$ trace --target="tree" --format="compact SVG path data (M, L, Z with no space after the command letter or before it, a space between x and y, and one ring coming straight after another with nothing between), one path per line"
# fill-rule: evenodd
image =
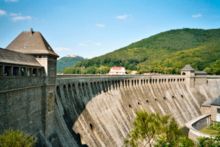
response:
M36 138L30 135L29 135L17 130L9 130L5 131L1 136L0 134L0 147L33 147L36 143Z
M135 147L139 145L144 146L153 146L162 147L160 146L169 147L177 146L186 147L193 147L194 145L192 141L186 137L182 131L178 126L175 120L169 116L162 116L158 114L153 114L155 113L149 114L144 111L140 111L136 113L137 115L134 121L134 127L130 132L127 137L125 141L125 145Z

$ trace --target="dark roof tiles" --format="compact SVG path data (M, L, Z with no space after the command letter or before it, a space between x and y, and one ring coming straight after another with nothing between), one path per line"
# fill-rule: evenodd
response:
M192 66L188 64L184 66L181 70L182 71L196 71L191 67Z
M20 33L7 47L7 49L14 51L23 53L28 54L42 54L51 55L57 57L59 56L56 54L48 43L40 32L34 32L32 29L31 31L25 32Z
M37 60L33 56L24 54L17 52L12 51L5 49L1 49L0 47L0 63L6 63L10 64L23 65L33 66L37 66L41 67L41 66Z

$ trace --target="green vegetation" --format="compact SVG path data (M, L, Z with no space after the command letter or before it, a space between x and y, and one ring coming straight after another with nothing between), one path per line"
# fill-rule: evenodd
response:
M73 57L64 57L60 58L57 62L57 72L61 73L65 70L63 69L70 66L73 66L80 61L84 60L84 58L77 56Z
M213 122L210 126L202 129L200 131L207 134L214 136L210 138L202 137L198 139L198 144L199 142L198 146L201 147L219 147L220 145L220 123L218 122Z
M36 143L36 138L35 138L32 136L26 134L20 131L16 130L17 131L12 130L8 130L6 131L2 134L0 136L0 147L34 147Z
M68 67L64 69L64 73L69 74L67 73L72 74L105 74L109 72L110 68L111 67L106 66L102 66L102 65L98 67L93 66L85 68L86 67L73 67L75 68L71 67Z
M219 147L220 145L220 136L216 136L212 138L204 138L206 137L199 138L199 146L202 147Z
M76 65L65 70L64 73L107 73L109 68L113 66L123 66L130 70L136 70L140 73L151 72L165 73L170 74L170 73L174 74L179 73L181 68L186 64L191 64L195 69L207 71L210 74L220 74L220 29L203 30L201 29L179 29L160 33L156 35L150 37L131 44L126 47L119 49L115 51L102 56L91 59L85 60L76 64ZM99 70L102 66L106 70Z
M144 111L136 112L137 116L135 119L133 124L134 126L133 130L130 131L126 140L125 141L125 145L135 147L139 145L140 146L151 146L162 147L160 146L167 147L172 147L176 146L181 147L193 147L194 143L184 135L183 131L179 128L175 120L172 118L168 116L162 116L158 114L148 114L148 113Z
M214 135L215 136L220 134L220 123L219 122L215 122L213 123L208 127L206 127L200 130L202 132L210 135Z
M202 132L206 134L213 135L217 135L219 132L217 130L207 127L208 128L204 128L200 130Z

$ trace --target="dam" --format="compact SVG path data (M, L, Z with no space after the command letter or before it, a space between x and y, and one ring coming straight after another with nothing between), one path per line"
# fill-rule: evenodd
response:
M132 76L101 76L81 77L67 76L58 76L57 79L56 100L59 100L59 104L65 112L64 116L72 120L69 127L76 133L80 135L81 143L90 146L123 146L124 140L132 126L132 123L135 117L135 112L138 110L144 110L151 113L159 113L163 115L170 115L175 118L179 125L182 126L187 122L201 114L200 107L203 102L209 99L219 96L220 84L220 76L207 76L193 77L192 82L188 85L186 76L176 75L144 76L140 75Z
M37 146L58 147L56 146L71 147L86 146L97 147L101 146L105 147L119 146L123 146L125 138L132 127L132 123L135 117L135 112L139 110L145 110L150 113L159 113L162 115L170 115L175 118L179 125L184 127L185 123L202 114L200 108L203 102L220 96L220 76L212 75L204 75L198 74L192 68L186 69L179 75L56 75L56 64L58 56L40 32L30 31L23 32L4 49L0 49L0 134L8 129L15 129L21 130L38 138Z

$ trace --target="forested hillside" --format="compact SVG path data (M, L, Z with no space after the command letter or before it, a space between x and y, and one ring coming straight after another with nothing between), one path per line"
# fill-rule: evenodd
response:
M139 73L154 72L170 74L170 73L174 74L179 73L181 68L186 64L191 64L195 68L199 70L204 70L211 74L220 74L220 29L212 29L208 30L198 29L179 29L160 33L156 35L150 37L131 44L125 47L104 55L77 63L75 66L71 67L65 69L65 73L88 73L92 74L97 73L108 73L110 66L125 66L128 71L137 70Z
M85 59L79 56L72 56L74 57L70 56L68 56L60 58L57 62L57 72L62 73L63 73L64 68L68 67L73 66L80 61L84 60Z

